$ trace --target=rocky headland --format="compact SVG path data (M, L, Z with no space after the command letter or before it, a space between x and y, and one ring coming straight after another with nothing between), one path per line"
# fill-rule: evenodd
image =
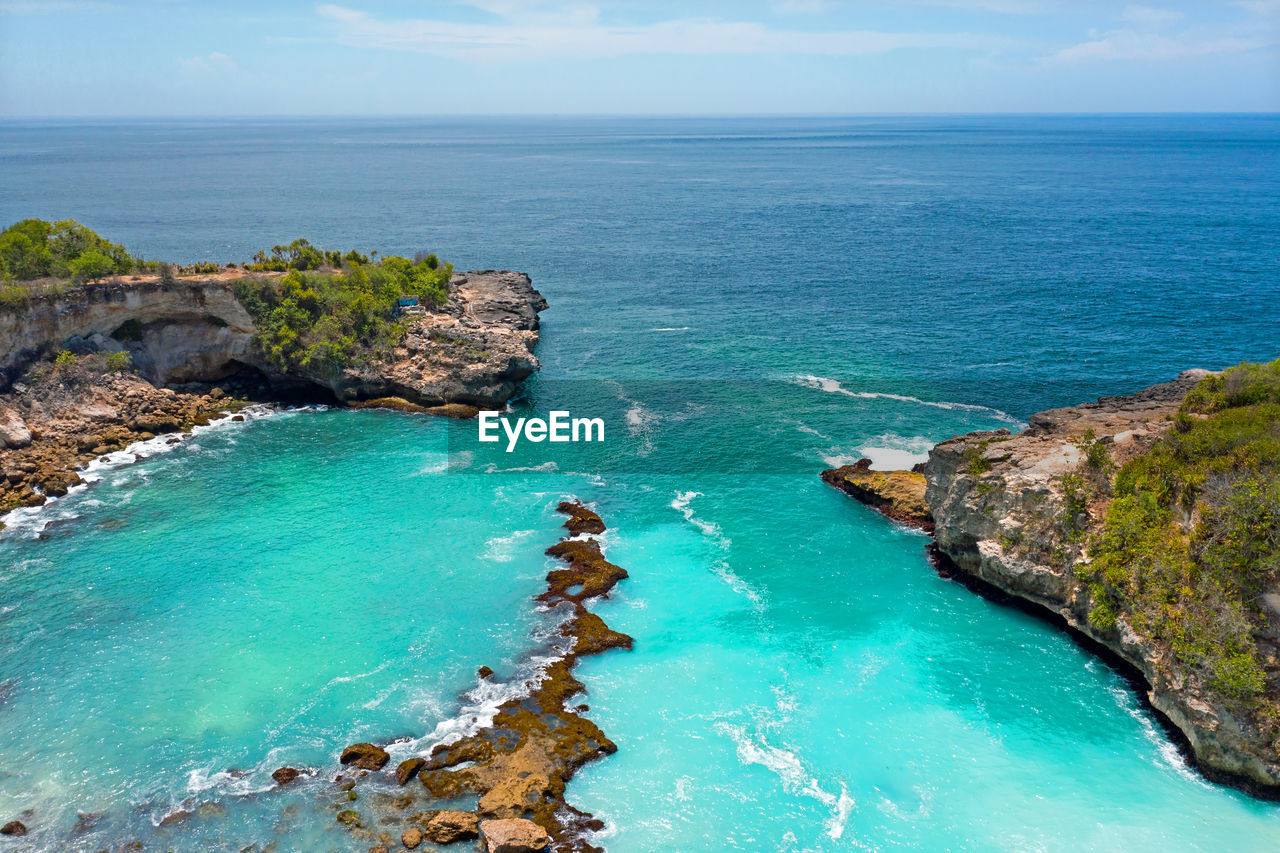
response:
M1122 573L1140 571L1113 557L1121 518L1109 511L1120 495L1117 476L1133 478L1134 465L1167 437L1206 422L1209 415L1186 412L1188 396L1210 372L1186 371L1174 380L1131 394L1034 414L1026 430L977 432L951 438L933 447L921 472L875 472L867 462L823 472L823 479L898 521L931 530L939 569L994 597L1010 599L1066 628L1123 670L1145 693L1145 697L1167 726L1184 738L1189 757L1206 776L1269 798L1280 796L1280 660L1280 585L1272 573L1245 596L1244 630L1257 671L1248 696L1222 688L1205 666L1195 666L1195 648L1170 636L1170 619L1185 617L1195 600L1186 589L1171 591L1161 613L1153 616L1134 605L1111 605L1109 582L1128 590L1153 584L1154 568L1127 586L1099 568L1110 558ZM1215 510L1176 501L1170 512L1174 543L1188 542L1193 554L1206 534L1200 522ZM1250 534L1267 541L1277 533L1257 525Z
M158 276L132 276L41 292L23 304L0 309L0 510L37 505L81 482L77 471L97 456L161 434L181 432L254 402L309 400L355 406L377 406L456 417L473 416L478 407L497 407L515 395L520 382L540 367L533 351L538 339L539 313L548 305L524 273L491 270L452 274L445 303L405 318L404 338L387 354L338 366L283 366L265 356L255 342L255 321L236 297L235 284L247 274L237 269L165 282ZM254 272L256 279L280 275Z

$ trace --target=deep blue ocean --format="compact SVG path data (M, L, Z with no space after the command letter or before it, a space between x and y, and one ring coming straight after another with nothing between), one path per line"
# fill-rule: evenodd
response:
M821 483L820 469L864 456L895 468L921 460L933 442L973 429L1020 425L1036 410L1139 389L1189 369L1280 357L1280 116L737 119L469 119L0 124L0 220L75 218L144 257L242 262L259 250L303 235L319 245L403 254L432 250L461 269L523 269L550 302L521 414L563 410L607 420L605 446L523 446L510 456L469 447L471 426L387 412L322 409L269 413L96 464L89 489L7 520L0 556L0 820L22 815L33 834L0 850L110 850L136 838L149 850L367 850L332 819L337 749L354 740L394 741L397 760L454 734L536 673L551 617L534 609L564 496L588 500L609 522L608 555L632 575L596 610L637 644L583 663L590 715L620 747L571 781L568 800L607 821L599 842L612 851L1066 850L1280 850L1280 808L1200 779L1124 681L1054 628L938 577L925 559L923 537L900 529ZM268 774L283 763L320 769L321 778L278 792ZM393 791L372 786L358 807L375 810ZM481 663L498 670L496 684L476 683ZM159 826L179 808L195 816Z

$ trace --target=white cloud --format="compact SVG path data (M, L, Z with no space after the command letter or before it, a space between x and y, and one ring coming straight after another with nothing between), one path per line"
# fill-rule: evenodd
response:
M1182 19L1185 15L1180 11L1135 5L1125 6L1122 16L1123 20L1140 26L1157 28L1170 25Z
M1090 41L1083 42L1061 50L1045 60L1051 62L1078 62L1094 60L1139 60L1152 61L1171 60L1219 54L1241 53L1269 46L1265 40L1224 37L1202 39L1176 38L1153 33L1128 30L1116 30Z
M184 70L191 72L203 73L231 72L236 70L236 64L230 57L223 53L215 51L205 56L185 59L181 59L180 63Z
M905 48L993 51L1007 49L1014 44L1009 38L969 33L885 32L864 30L810 31L769 29L763 23L705 18L672 19L644 25L609 25L601 23L594 7L531 8L528 4L498 0L478 0L471 5L502 14L508 21L497 24L468 24L430 19L382 20L361 11L332 4L318 6L318 13L338 26L337 38L344 43L358 47L407 50L466 57L480 56L510 59L547 58L594 58L641 54L799 54L844 56L881 54Z
M1233 4L1256 14L1263 15L1280 15L1280 0L1238 0Z

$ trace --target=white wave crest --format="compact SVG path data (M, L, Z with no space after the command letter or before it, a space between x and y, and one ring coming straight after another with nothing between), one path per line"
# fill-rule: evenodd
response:
M916 464L927 461L929 452L934 445L935 441L923 436L904 437L890 432L870 439L858 447L854 453L845 453L835 450L823 455L823 460L833 468L854 463L863 458L869 458L875 470L908 470Z
M886 399L949 410L960 410L986 413L999 420L1015 425L1022 425L1021 421L1009 414L997 409L979 405L945 401L928 401L916 397L885 392L851 391L843 387L838 380L806 374L802 374L788 378L792 383L828 393L838 394L859 399Z
M504 536L498 536L492 537L486 541L482 558L495 562L509 562L513 560L515 546L522 541L538 531L532 530L520 530Z
M700 497L701 493L694 491L677 492L670 506L680 512L685 519L716 545L721 555L712 561L709 567L711 571L737 593L748 599L756 610L763 610L767 599L763 593L732 570L728 557L732 541L722 530L718 524L699 518L694 512L690 505L695 498Z
M1185 780L1194 782L1206 789L1212 788L1201 776L1192 769L1175 744L1158 728L1149 715L1138 703L1129 689L1117 686L1108 686L1108 692L1113 696L1117 705L1138 723L1144 736L1156 749L1156 764L1173 770Z
M90 486L101 481L107 472L156 456L170 452L181 446L191 449L200 448L191 439L211 431L237 427L240 423L281 414L311 409L322 410L325 406L295 408L286 410L266 405L253 405L235 412L228 412L207 424L194 427L187 433L171 433L136 442L124 448L93 459L77 472L83 482L70 488L63 499L52 495L42 505L34 507L20 507L0 516L0 522L5 525L0 537L37 538L51 523L80 517L80 509L101 504L85 501L66 502L68 498L81 494Z
M765 767L780 778L784 790L788 793L811 798L832 809L831 815L823 824L829 837L837 841L843 834L846 823L856 804L849 794L845 785L841 783L839 794L834 794L824 789L817 778L808 771L797 755L788 750L773 746L762 738L755 739L748 735L744 727L722 722L714 724L713 730L734 740L739 761L746 765L755 764Z

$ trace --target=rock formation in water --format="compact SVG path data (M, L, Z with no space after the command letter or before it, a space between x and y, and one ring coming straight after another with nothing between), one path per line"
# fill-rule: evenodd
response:
M44 362L43 368L0 395L0 511L43 504L49 497L65 495L69 488L82 482L79 471L94 458L161 434L181 432L243 407L247 401L226 395L221 388L182 392L157 387L136 375L97 369L87 363L56 368Z
M1015 434L1006 429L957 436L933 447L923 473L927 509L932 518L937 555L946 569L975 582L976 587L1011 596L1101 646L1145 681L1150 705L1187 738L1195 763L1206 775L1268 797L1280 795L1280 754L1273 720L1277 709L1270 693L1259 703L1242 703L1225 698L1179 662L1168 646L1138 632L1123 617L1102 628L1090 621L1091 591L1084 573L1090 539L1100 532L1110 499L1096 495L1087 505L1068 491L1091 446L1107 457L1111 471L1142 455L1173 428L1180 404L1207 371L1186 371L1175 380L1126 396L1101 398L1097 402L1041 412L1030 417L1028 429ZM824 472L824 479L894 518L902 490L887 484L903 483L910 472L872 472L866 465ZM1280 669L1276 653L1280 640L1279 608L1254 632L1259 655L1272 680ZM1272 589L1260 600L1280 603L1280 589Z
M896 521L928 531L933 529L933 519L925 498L926 478L921 471L885 471L871 470L871 459L862 459L853 464L823 471L820 475L824 481Z
M585 532L602 533L606 527L598 514L579 503L564 502L559 505L571 534L546 550L567 565L547 573L547 588L536 600L565 618L558 631L564 650L529 686L528 691L500 705L490 723L463 738L435 746L428 756L404 759L395 770L395 783L405 795L389 801L380 818L357 807L356 780L339 778L336 820L358 839L376 840L370 825L402 825L402 844L411 849L425 841L442 845L481 837L487 850L526 853L548 849L569 853L600 853L585 834L603 829L603 823L565 802L566 783L583 765L616 752L617 746L586 715L586 706L574 702L586 689L572 674L580 658L616 648L631 649L633 638L609 628L601 618L587 609L586 602L607 595L628 573L604 558L597 538ZM384 765L386 752L370 744L353 744L342 751L341 763L376 771ZM424 799L440 807L408 813ZM417 792L402 788L416 775L422 786ZM476 804L473 811L458 811L458 804L469 799Z

